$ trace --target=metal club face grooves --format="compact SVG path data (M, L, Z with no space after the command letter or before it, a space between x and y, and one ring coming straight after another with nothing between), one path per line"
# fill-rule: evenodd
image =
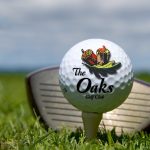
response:
M56 68L48 68L37 71L28 75L26 79L26 84L29 101L32 109L34 108L37 116L40 116L40 121L46 125L46 128L50 127L51 128L56 129L63 125L73 128L77 127L82 126L81 112L74 107L64 98L59 86L58 76L58 72L59 68L55 67ZM104 113L103 118L100 125L102 128L105 124L106 129L111 129L115 126L117 130L116 132L121 132L122 128L126 132L134 131L138 130L142 130L150 132L150 84L139 80L135 79L133 88L128 98L122 105L115 109L107 113Z
M45 71L50 69L51 68L44 68L46 69L41 69L31 73L26 76L25 81L27 95L29 104L31 109L34 116L38 116L39 118L39 120L42 124L43 122L44 127L47 129L51 126L48 124L47 123L41 114L38 108L34 95L32 91L33 91L32 88L32 84L31 86L32 82L31 81L32 77L33 77L38 73L43 72L43 70ZM53 69L52 67L51 70L56 69L58 69L58 67L54 67Z

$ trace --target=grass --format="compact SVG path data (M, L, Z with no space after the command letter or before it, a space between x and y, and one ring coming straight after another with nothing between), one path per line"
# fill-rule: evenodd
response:
M60 131L54 131L50 129L47 132L38 121L38 118L34 118L28 104L25 89L25 84L24 82L25 74L0 74L0 150L26 150L30 149L39 150L81 150L116 150L114 149L121 150L150 150L150 134L142 132L133 134L127 134L123 133L119 136L115 135L115 130L109 131L104 130L106 129L100 129L97 136L97 140L90 141L86 141L83 131L80 129L78 129L74 132L64 128ZM150 74L137 74L136 76L140 77L141 79L145 79L146 81L150 81Z

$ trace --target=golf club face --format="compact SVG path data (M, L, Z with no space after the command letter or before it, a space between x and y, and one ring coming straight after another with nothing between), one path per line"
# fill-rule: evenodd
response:
M59 68L57 67L55 68L48 68L37 71L32 73L27 76L26 81L28 97L32 108L40 118L41 121L48 127L54 129L58 129L64 126L72 129L76 129L78 127L83 127L82 117L81 116L81 112L69 103L64 97L59 86L59 82L58 75ZM115 126L116 132L118 134L122 132L122 130L125 132L131 132L138 131L142 130L149 131L150 119L150 84L136 79L134 81L132 90L128 98L124 102L124 103L117 108L109 112L103 114L103 118L99 126L100 127L104 127L109 130L113 129Z

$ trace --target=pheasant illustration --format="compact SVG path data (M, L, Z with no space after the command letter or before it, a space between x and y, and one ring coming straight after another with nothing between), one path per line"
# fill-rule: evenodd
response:
M109 75L107 74L115 74L120 67L121 67L121 63L116 63L115 60L111 60L110 62L111 54L110 52L103 44L102 48L98 48L95 55L93 51L92 50L92 49L83 50L82 48L81 52L82 50L82 54L81 58L83 62L84 65L89 69L90 73L94 73L97 78L101 78L101 75L106 77L107 76Z

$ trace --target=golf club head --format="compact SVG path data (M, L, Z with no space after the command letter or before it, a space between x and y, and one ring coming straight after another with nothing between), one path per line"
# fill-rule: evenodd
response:
M78 127L83 127L82 117L81 116L81 112L69 103L64 97L59 86L59 81L58 76L59 66L54 68L48 68L37 71L29 74L26 79L27 91L29 100L31 107L36 113L40 117L40 121L44 122L45 125L53 129L58 129L64 126L72 129L76 129ZM122 131L127 132L131 132L138 131L142 130L149 131L150 119L150 84L140 80L135 79L134 81L132 90L128 98L124 102L124 103L117 108L109 112L103 114L103 118L99 126L100 127L104 127L109 130L113 129L115 127L117 133L121 133Z

